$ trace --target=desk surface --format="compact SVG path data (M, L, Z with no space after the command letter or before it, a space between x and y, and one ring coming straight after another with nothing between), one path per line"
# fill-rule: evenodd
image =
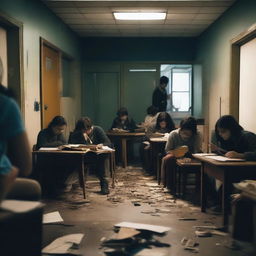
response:
M193 154L193 156L194 158L200 160L198 161L204 162L217 166L232 166L241 167L252 166L256 166L256 161L245 161L237 162L233 161L235 162L230 161L224 162L211 159L204 156L199 156L195 154Z
M164 143L165 142L166 143L168 139L169 138L163 137L151 137L153 138L149 138L150 143L151 142L155 142Z
M50 153L55 154L69 154L84 155L90 152L97 154L106 153L110 153L114 151L115 150L99 150L98 152L96 151L84 151L68 150L39 150L31 152L34 154L52 154Z
M176 162L178 166L185 166L183 167L188 166L200 166L201 164L201 162L195 159L191 159L191 162L186 162L181 158L182 159L177 159Z
M129 137L134 137L145 136L145 132L121 132L109 131L105 133L109 136Z

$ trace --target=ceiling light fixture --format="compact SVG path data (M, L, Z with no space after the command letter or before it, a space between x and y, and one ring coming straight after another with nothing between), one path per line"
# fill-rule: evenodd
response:
M113 13L116 20L164 20L166 17L166 13L158 12L160 13L155 13L137 12L115 12Z

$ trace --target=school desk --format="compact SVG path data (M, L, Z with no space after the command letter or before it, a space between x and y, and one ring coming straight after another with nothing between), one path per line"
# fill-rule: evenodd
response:
M50 150L42 150L34 151L32 152L34 161L35 161L35 165L39 164L46 160L50 158L56 162L65 163L66 163L73 166L71 167L78 172L80 186L83 190L83 195L86 199L85 186L87 171L86 157L90 154L96 154L92 152L67 150L52 150L48 149ZM115 181L115 166L114 151L106 150L107 151L102 151L102 154L107 154L109 155L110 165L110 171L112 179L112 187L114 187ZM40 161L37 160L40 158ZM39 168L40 170L40 165Z
M112 142L115 139L119 139L121 142L121 152L122 164L123 168L126 168L127 166L127 140L132 140L144 137L145 136L145 132L121 132L113 131L109 131L106 133Z
M164 151L165 145L167 141L167 137L153 137L149 139L149 140L151 147L152 165L153 173L155 173L159 186L161 182L161 173L160 158L159 154L160 154Z
M223 162L211 159L204 156L200 156L193 154L194 158L200 161L202 165L201 166L201 211L204 212L206 211L207 203L207 179L206 175L217 179L222 182L222 204L223 224L226 228L228 225L228 217L230 210L230 197L232 190L232 183L238 182L245 179L256 179L256 161L229 162Z

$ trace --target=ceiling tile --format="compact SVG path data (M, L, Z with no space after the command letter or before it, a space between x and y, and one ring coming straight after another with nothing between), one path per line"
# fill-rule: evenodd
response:
M189 14L185 13L187 14L167 14L167 18L168 20L172 19L179 20L187 20L191 19L192 20L195 16L197 14Z
M126 37L124 36L135 37L155 36L164 37L177 36L181 37L194 36L198 36L224 12L228 8L236 1L234 0L193 0L145 1L138 0L136 1L113 1L63 0L41 0L73 30L79 35L85 37L95 36L104 37L111 36L118 37ZM167 16L166 20L150 21L133 21L115 20L113 16L114 11L119 12L138 11L142 12L148 11L167 12Z
M84 17L88 19L94 19L103 20L107 20L111 19L113 20L114 18L112 13L97 13L93 14L89 13L91 14L83 14Z

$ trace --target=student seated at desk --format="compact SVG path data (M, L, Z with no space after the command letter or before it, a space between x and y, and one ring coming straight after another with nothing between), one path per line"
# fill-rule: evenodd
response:
M191 157L191 154L201 152L202 141L201 134L197 130L197 124L196 119L192 117L184 118L180 123L180 128L172 131L169 135L168 140L165 147L166 155L162 160L162 164L161 169L162 178L166 183L165 176L172 177L173 172L176 167L176 159L175 155L179 153L183 156L187 157ZM183 146L188 146L188 152L184 155L183 152L179 152L179 149Z
M216 123L215 128L215 132L212 139L211 149L213 153L214 152L222 154L230 158L239 158L254 161L256 161L256 136L254 133L244 130L235 119L232 115L223 115Z
M144 122L140 125L144 128L146 132L148 128L156 124L157 118L160 112L158 112L158 109L154 106L153 105L147 108L147 114L144 120Z
M151 125L148 129L146 135L147 140L148 140L152 137L156 137L166 134L164 133L169 133L173 130L175 129L175 125L170 115L166 112L160 112L158 115L157 119L156 124ZM142 162L144 169L150 171L151 167L150 154L151 147L150 149L150 144L148 141L144 141L142 144L142 149L141 154ZM157 152L160 153L164 153L162 152Z
M66 144L66 140L63 135L63 133L67 125L66 121L65 121L64 117L60 116L55 116L49 124L48 127L40 131L38 135L37 140L36 148L37 150L41 148L42 147L57 147Z
M111 129L115 128L130 131L134 131L137 127L133 119L128 116L128 110L125 108L123 107L119 109L117 113L117 117L114 119L112 124Z
M89 144L100 145L111 146L111 143L109 139L102 128L98 126L93 126L91 121L87 116L78 120L76 124L75 130L71 133L69 139L69 143L74 144ZM109 193L108 182L106 179L105 163L107 159L107 154L94 154L90 155L90 159L88 161L91 167L95 170L96 174L100 181L101 193L105 195Z
M23 177L31 175L32 168L31 153L27 136L21 117L20 111L18 105L12 97L13 95L10 90L3 86L1 84L3 72L3 66L0 58L0 109L1 113L0 118L0 191L0 201L6 197L9 199L36 200L40 200L41 192L40 185L34 180L23 178L15 178L20 176Z
M158 115L157 119L156 124L151 125L148 129L146 135L148 137L154 136L154 134L162 134L169 133L173 130L175 129L175 125L170 115L166 112L160 112Z

